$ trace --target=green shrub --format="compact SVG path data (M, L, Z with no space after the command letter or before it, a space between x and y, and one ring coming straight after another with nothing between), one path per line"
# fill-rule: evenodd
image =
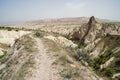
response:
M87 51L83 50L80 50L78 48L74 56L76 59L77 60L83 59L83 60L88 62L90 59L88 54Z
M10 27L6 27L8 31L11 31L13 29Z
M3 50L2 49L3 55L0 56L0 59L4 57L7 53L7 51Z
M73 72L69 71L65 76L65 78L69 78L68 79L72 77L72 74L71 73Z
M71 67L68 63L68 65L66 65L64 69L60 72L60 75L65 78L72 80L77 79L81 76L79 74L80 72L79 70L76 66L75 68Z
M116 61L115 64L116 66L120 66L120 59Z
M78 48L83 48L87 45L84 43L82 43L78 40L73 40L74 43L78 45Z
M112 58L112 53L113 53L111 49L110 49L106 51L104 55L102 55L99 57L94 59L93 61L89 63L91 67L92 67L97 70L100 69L100 65L105 63L106 61L110 59L111 56Z
M115 72L113 69L107 68L109 69L105 69L105 75L109 77L112 77Z
M18 32L20 30L17 29L14 31Z
M19 42L20 40L19 39L15 39L15 43Z
M34 36L35 35L37 37L42 37L42 33L38 32L35 32Z
M65 78L69 79L73 76L72 72L72 68L67 66L67 67L63 69L60 73L61 76Z

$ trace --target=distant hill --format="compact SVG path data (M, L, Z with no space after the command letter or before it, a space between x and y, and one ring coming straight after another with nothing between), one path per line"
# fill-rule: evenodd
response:
M21 26L26 25L33 25L31 26L36 25L63 25L70 24L71 26L71 24L75 25L73 24L77 25L81 24L86 23L88 22L90 17L70 17L68 18L61 18L47 19L43 19L31 21L23 21L17 22L19 21L15 22L12 22L0 23L0 26L11 26L15 25L13 26L18 25L23 25ZM108 22L120 22L118 21L106 19L104 19L96 18L97 21L101 23Z
M34 24L80 24L85 23L89 21L89 17L75 17L71 18L65 18L51 19L45 19L33 21L27 22L24 24L31 24L29 23ZM111 20L105 19L101 19L97 18L95 19L99 22L114 22Z

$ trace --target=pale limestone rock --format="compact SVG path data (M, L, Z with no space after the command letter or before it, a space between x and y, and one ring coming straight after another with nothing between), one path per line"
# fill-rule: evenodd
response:
M117 74L114 74L112 78L114 79L119 76L120 76L120 73L115 73Z
M10 31L4 30L0 30L0 43L3 43L13 45L15 39L16 39L26 34L30 33L30 31Z
M76 65L72 64L69 65L74 68L76 67Z
M50 35L49 36L45 36L43 37L51 40L63 46L64 47L70 47L74 48L78 46L75 44L70 40L66 39L66 38L61 36L57 37Z
M99 67L102 69L107 67L112 63L110 62L114 61L115 57L111 57L111 58Z
M0 48L0 56L4 55L4 54L2 50L4 49Z
M97 39L93 42L87 45L85 48L86 51L91 51L95 46L101 39L102 38L99 38Z

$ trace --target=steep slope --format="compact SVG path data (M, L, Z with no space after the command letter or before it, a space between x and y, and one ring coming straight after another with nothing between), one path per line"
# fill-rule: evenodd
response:
M8 51L6 56L5 56L1 59L0 60L0 80L9 80L7 79L12 80L24 80L24 75L25 77L26 73L28 73L28 69L29 67L33 68L35 66L33 65L35 62L34 57L37 51L36 47L34 46L35 44L34 39L33 39L29 36L27 35L20 38L21 39L16 39L14 44L13 45Z
M117 74L120 73L119 67L120 68L118 64L119 64L120 46L120 24L118 23L100 23L96 22L95 18L92 16L89 21L89 22L83 25L76 31L71 34L72 39L75 40L79 40L80 47L81 46L83 45L82 51L84 51L89 55L87 56L91 59L87 60L87 61L90 65L91 66L95 69L100 73L102 73L102 77L104 75L110 78L112 78L117 72ZM117 77L119 77L119 76L118 74ZM115 76L114 79L116 79ZM120 79L120 78L117 78L119 79Z
M92 61L91 63L90 63L92 67L93 67L101 73L109 77L112 77L116 74L120 73L120 64L119 66L120 60L120 35L108 35L104 37L96 44L96 46L91 50L90 54ZM118 75L115 77L119 77L118 79L120 79L120 78L119 75ZM116 78L115 80L117 80Z

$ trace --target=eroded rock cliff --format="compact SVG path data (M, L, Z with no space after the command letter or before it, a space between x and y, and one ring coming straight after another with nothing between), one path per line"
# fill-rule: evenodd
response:
M90 58L90 62L88 61L89 64L95 69L99 71L103 74L109 77L111 77L116 73L120 73L120 70L116 63L118 62L119 64L120 60L120 57L119 59L120 55L120 23L100 23L95 20L94 16L92 16L89 21L88 23L82 25L78 30L73 32L71 36L73 40L79 40L80 45L81 44L85 44L84 48L82 49L85 50L87 52Z

